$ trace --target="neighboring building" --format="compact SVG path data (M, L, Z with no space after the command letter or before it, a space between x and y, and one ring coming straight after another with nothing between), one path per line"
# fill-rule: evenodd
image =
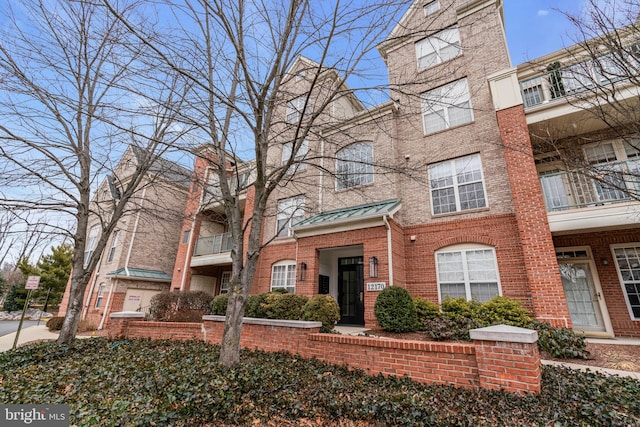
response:
M171 161L159 159L153 163L137 191L128 203L128 212L122 217L107 244L93 273L85 294L82 317L101 328L107 323L109 312L147 310L152 297L160 292L169 290L182 219L191 181L192 172ZM92 208L107 215L114 198L119 198L119 193L130 178L143 151L135 146L129 146L111 176L106 177L100 185L92 203ZM96 216L89 221L85 258L88 259L100 232L100 219ZM63 316L68 305L69 289L68 284L58 315Z
M270 243L260 253L252 294L280 288L306 295L330 293L340 304L342 324L375 325L374 304L380 289L393 285L405 287L412 293L437 302L448 296L485 301L499 294L520 300L539 319L596 335L640 336L640 227L633 213L640 205L602 185L587 181L593 200L564 187L574 176L560 170L536 151L535 162L530 138L544 126L573 121L580 110L568 105L564 96L542 97L545 77L537 77L561 53L541 59L545 66L525 65L512 69L506 44L501 0L415 1L379 49L388 67L392 101L367 109L352 95L336 73L328 69L308 99L310 108L325 95L322 88L340 86L342 96L332 99L316 130L308 135L288 175L290 179L272 195L263 230L263 241ZM205 154L196 163L196 174L208 180L204 188L192 188L172 282L172 289L203 289L216 293L225 292L231 266L225 219L214 196L216 183L208 178ZM291 96L280 108L270 167L281 167L289 156L293 130L309 87L304 71L315 64L302 57L293 65L283 90ZM588 161L625 161L637 155L618 141L608 141L602 125L589 129L591 144L583 146ZM248 186L244 218L251 215L252 197ZM234 165L250 175L252 163ZM576 134L557 134L554 138L576 138ZM534 89L536 77L541 81L540 89Z

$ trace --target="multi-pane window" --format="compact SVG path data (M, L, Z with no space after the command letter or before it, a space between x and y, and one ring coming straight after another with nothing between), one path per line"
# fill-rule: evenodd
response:
M473 117L467 80L468 79L464 78L423 93L422 94L422 113L423 117L424 133L428 134L471 122Z
M307 165L303 162L306 157L308 153L308 143L305 139L300 145L296 154L293 159L293 163L287 173L294 173L298 171L302 171L306 169ZM290 159L292 155L293 147L293 142L288 142L283 145L282 158L282 164L285 165Z
M286 122L290 124L294 124L299 122L301 118L306 98L305 96L300 96L291 100L287 103L286 116Z
M226 271L222 273L220 284L220 292L221 294L228 293L229 291L229 286L231 275L231 271Z
M487 301L500 294L499 277L495 253L493 248L479 246L474 248L457 250L453 249L445 249L436 253L437 273L439 290L441 299L463 297L469 300L473 299L482 302Z
M290 236L294 233L292 229L296 224L304 219L304 210L305 200L303 196L300 196L278 201L277 222L277 228L276 233L278 237L285 237Z
M271 284L271 291L279 289L284 289L290 293L295 293L296 265L294 261L282 261L273 265L272 269Z
M118 246L119 240L120 231L118 230L117 230L113 233L111 245L109 252L108 258L108 262L110 262L113 260L117 246Z
M457 27L452 27L441 31L425 39L418 41L415 45L418 70L423 70L449 60L460 55L462 52L460 41L460 35Z
M440 5L439 0L435 0L426 4L424 7L424 12L425 16L431 15L432 14L436 12L440 9Z
M102 304L102 302L104 298L104 293L106 289L106 285L100 285L96 299L95 309L96 308L100 308Z
M85 247L84 256L84 265L87 266L94 250L96 245L99 231L99 226L95 225L91 227Z
M640 320L640 245L634 245L636 246L620 247L614 248L613 250L619 275L630 313L633 319Z
M373 144L369 142L353 143L337 153L336 175L337 179L336 186L338 190L367 184L372 183L374 179L373 160Z
M441 214L487 207L484 187L481 160L479 153L430 165L428 169L430 182L431 196L433 214Z

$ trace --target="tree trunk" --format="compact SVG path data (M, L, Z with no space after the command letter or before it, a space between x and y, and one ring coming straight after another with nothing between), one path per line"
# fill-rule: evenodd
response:
M57 342L59 344L70 344L75 338L82 311L82 307L84 298L84 293L88 280L86 280L81 264L79 267L75 265L72 272L69 301L65 317Z
M242 329L242 321L244 316L246 297L243 291L239 289L230 294L229 302L227 308L224 331L221 346L221 350L219 362L220 365L229 367L239 362L240 346L240 340Z

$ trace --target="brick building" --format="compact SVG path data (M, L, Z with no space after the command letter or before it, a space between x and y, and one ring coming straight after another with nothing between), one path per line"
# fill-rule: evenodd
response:
M375 325L373 307L380 290L391 285L406 287L411 293L438 302L448 296L485 301L499 294L520 300L539 319L596 335L640 336L640 286L633 280L640 279L640 230L630 210L638 204L629 201L628 195L586 178L580 178L595 199L582 194L579 202L565 187L575 175L546 158L532 139L543 129L560 129L559 124L573 121L581 112L563 96L548 97L548 63L559 60L560 52L513 69L506 45L501 0L415 1L378 50L387 64L391 101L366 109L333 70L325 70L312 90L307 72L318 64L301 57L291 69L283 89L290 97L281 104L269 156L271 168L287 168L287 180L272 195L262 234L266 247L262 250L251 293L282 288L302 294L330 293L339 303L343 324ZM172 281L172 289L200 289L215 293L226 292L231 266L228 228L204 154L196 162L196 173L206 184L191 191ZM620 141L608 139L604 124L594 124L585 130L591 145L581 145L581 153L598 161L627 161L637 154ZM292 154L292 145L299 141L295 125L326 101L317 125ZM234 164L245 193L244 217L249 218L252 205L251 178L252 162ZM553 134L554 139L582 140L573 127L573 132Z
M189 191L192 172L171 161L159 158L151 166L140 186L129 202L129 208L110 237L86 290L81 318L101 328L107 323L111 312L128 311L142 311L148 308L151 298L159 292L170 290L171 276L175 260L184 209ZM92 210L106 216L111 208L113 200L131 177L143 151L135 146L129 146L111 175L103 180L92 202ZM94 214L88 225L86 260L95 246L100 229L100 216ZM65 316L69 295L69 282L59 309L59 316Z

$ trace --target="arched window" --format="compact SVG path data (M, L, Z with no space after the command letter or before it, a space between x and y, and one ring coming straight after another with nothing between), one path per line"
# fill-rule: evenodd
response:
M271 283L271 291L279 289L284 289L290 293L295 293L296 269L296 265L295 260L283 260L273 264L272 268Z
M438 286L440 299L463 297L469 300L473 299L482 302L487 301L496 296L501 294L501 290L496 257L494 247L472 243L449 246L436 252L436 262Z

